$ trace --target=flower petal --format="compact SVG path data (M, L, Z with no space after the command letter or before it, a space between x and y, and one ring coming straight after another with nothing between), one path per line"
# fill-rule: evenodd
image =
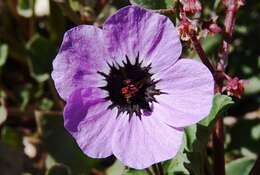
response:
M92 88L82 89L75 90L69 98L66 105L64 112L64 123L65 127L71 134L75 139L82 151L89 156L95 158L102 158L110 156L112 153L112 143L111 145L112 136L116 123L116 117L117 111L113 110L107 109L110 104L111 103L104 100L104 94L101 90Z
M189 59L180 59L174 66L167 70L162 73L155 76L156 79L161 79L157 85L158 88L167 93L156 97L157 103L154 104L154 111L155 115L160 115L160 119L166 123L172 126L177 127L184 127L196 123L206 117L209 113L212 106L213 99L214 95L214 81L212 75L205 65L199 62Z
M54 81L57 90L60 95L65 101L73 91L78 88L93 87L100 86L101 81L100 80L102 77L96 72L106 69L105 63L105 59L107 54L104 48L103 35L102 30L96 27L86 25L82 25L77 27L73 28L65 33L62 44L60 48L59 52L55 59L53 63L53 68L52 77Z
M127 116L121 116L117 119L119 123L114 133L112 145L113 153L116 157L126 165L132 168L139 169L143 169L148 167L153 164L170 159L174 157L178 151L182 143L183 139L183 129L176 129L165 124L156 119L156 116L150 117L144 117L140 118L136 116L134 116L129 120Z
M118 11L115 15L111 16L105 23L103 27L104 32L106 36L107 42L107 46L111 57L116 59L120 65L122 59L127 55L133 64L139 52L139 57L143 60L146 65L152 63L152 72L154 73L164 69L175 63L179 57L182 49L180 41L176 29L170 19L157 13L149 11L137 6L128 6Z

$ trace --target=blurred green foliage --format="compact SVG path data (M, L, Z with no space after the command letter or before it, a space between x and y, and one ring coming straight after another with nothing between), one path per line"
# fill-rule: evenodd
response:
M65 31L79 24L94 24L101 27L107 17L114 13L118 9L130 4L130 2L121 0L27 0L0 0L0 142L0 175L37 174L54 175L81 175L88 174L101 175L105 174L112 175L126 174L131 175L140 175L147 174L146 171L137 171L126 168L112 156L103 160L97 160L86 157L80 150L75 142L63 127L62 110L65 103L59 99L50 76L52 68L52 62L58 49ZM246 85L244 95L241 100L233 99L225 95L216 95L213 108L209 116L201 122L186 129L186 138L182 148L174 159L164 162L163 166L166 174L175 175L188 174L203 175L205 168L211 169L212 163L212 149L207 145L213 125L219 113L226 116L233 121L225 120L226 142L225 154L227 162L226 171L228 175L247 175L254 163L260 147L260 51L257 43L260 39L260 2L256 0L246 1L245 5L238 13L231 53L227 69L230 74L250 81ZM203 20L209 20L214 11L218 17L218 22L222 27L223 23L224 10L219 0L213 1L202 0L203 13L198 17ZM216 62L216 54L222 39L219 35L202 38L203 47L213 63ZM153 1L149 0L131 0L131 2L149 8L155 9L168 8L176 5L176 1L168 0ZM189 47L189 43L184 43L183 56L196 57L195 52ZM171 20L175 18L176 14L171 16ZM206 171L211 174L210 170Z

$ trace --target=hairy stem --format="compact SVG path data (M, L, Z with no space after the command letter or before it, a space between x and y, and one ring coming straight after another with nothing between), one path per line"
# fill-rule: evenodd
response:
M236 16L238 9L238 0L230 0L228 4L226 4L226 14L224 22L224 39L223 39L221 48L218 55L219 57L218 69L220 70L224 70L227 65L227 61L230 48L230 44L231 42L235 24Z
M236 15L239 8L238 0L231 0L227 1L223 0L223 4L225 5L226 9L226 14L224 22L224 38L222 42L221 48L218 55L219 59L218 65L217 66L217 70L220 71L224 72L227 65L228 56L230 48L230 44L231 42L235 24ZM213 136L214 156L214 174L217 175L225 175L225 168L224 147L224 137L223 118L219 117L214 130L213 132ZM219 81L216 85L217 92L221 91L223 83L223 81Z
M215 74L215 70L214 68L207 57L205 52L202 47L201 44L197 38L196 35L192 34L191 39L191 40L193 44L195 49L204 65L206 65L213 75Z

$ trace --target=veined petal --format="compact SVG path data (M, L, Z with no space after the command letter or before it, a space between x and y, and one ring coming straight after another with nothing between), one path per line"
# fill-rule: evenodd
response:
M135 115L129 120L127 116L120 116L118 120L118 125L114 133L112 145L113 153L116 157L126 165L132 168L139 169L143 169L148 167L156 163L170 159L175 156L179 149L182 143L183 139L183 129L177 129L163 123L156 118L156 116L142 117L141 119Z
M104 47L104 40L102 30L96 27L92 26L85 25L81 25L74 28L66 32L64 36L63 41L58 54L53 62L53 71L51 75L54 82L57 90L60 96L66 101L69 96L72 92L78 88L93 87L101 86L103 82L102 81L102 77L96 71L105 71L107 66L105 60L107 57L107 53Z
M69 98L66 105L64 112L64 126L71 134L75 139L82 151L89 156L95 158L102 158L110 156L112 153L112 137L116 123L116 116L117 112L115 108L114 110L107 109L110 104L110 102L105 101L103 92L101 90L92 88L86 89L78 89L73 92Z
M152 12L144 9L137 6L128 6L118 11L115 15L111 16L105 23L103 27L104 33L106 37L106 41L109 53L111 58L115 58L119 64L123 58L127 55L132 63L134 63L137 56L139 54L140 59L143 60L145 65L152 63L152 73L155 73L165 69L175 63L179 57L182 49L180 41L176 29L173 24L168 18L157 13Z
M162 121L172 126L177 127L184 127L198 122L204 118L208 115L212 106L213 99L214 95L214 82L213 77L208 68L201 63L190 59L180 59L174 66L158 75L157 76L160 80L156 87L167 93L159 96L155 99L159 102L154 104L154 109L156 109L152 112L159 116Z

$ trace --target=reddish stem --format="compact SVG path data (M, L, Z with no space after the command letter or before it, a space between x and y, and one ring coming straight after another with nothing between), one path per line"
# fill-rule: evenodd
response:
M251 171L250 174L251 175L258 175L260 171L260 154L259 154L254 166Z
M235 21L237 12L239 8L238 0L223 0L223 4L225 5L226 9L226 14L224 22L224 34L225 36L222 42L222 46L219 52L218 57L219 55L219 60L217 68L218 71L223 72L225 71L225 68L227 64L227 61L230 48L230 45L234 29ZM224 148L224 135L223 122L223 118L221 117L220 116L216 124L215 129L213 132L213 137L214 155L215 153L214 160L214 174L217 175L225 175L225 169ZM223 81L224 80L217 82L217 86L216 88L218 92L222 89Z
M224 151L224 135L223 122L223 118L221 117L219 117L216 123L215 129L213 133L213 137L214 155L214 174L217 175L225 175L225 168Z
M197 38L195 34L192 34L191 36L191 40L200 58L204 65L206 65L213 75L215 74L215 70L214 68L207 57L206 54L203 49L201 45L201 44Z
M226 14L224 22L224 38L222 42L222 46L219 52L219 57L218 70L224 70L227 64L227 61L230 48L230 44L232 39L236 17L236 16L238 9L238 0L229 0L229 1L226 5Z

